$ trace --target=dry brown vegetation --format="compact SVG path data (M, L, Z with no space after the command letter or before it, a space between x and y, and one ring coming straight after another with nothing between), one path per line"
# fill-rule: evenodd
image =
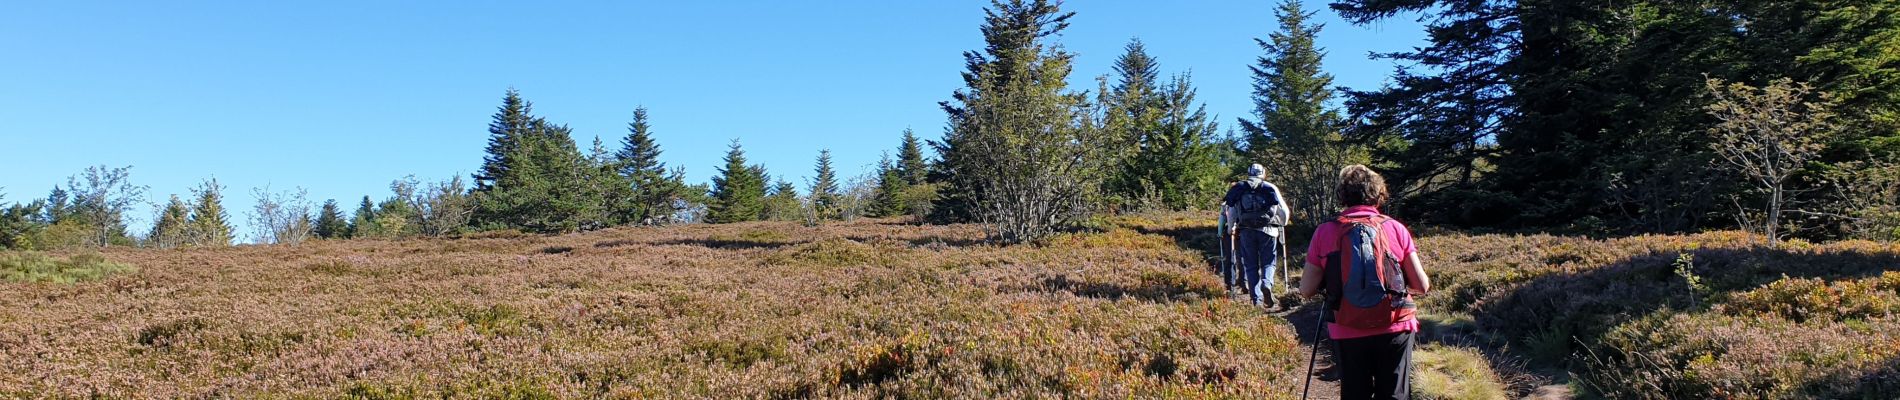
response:
M1900 286L1900 245L1853 241L1817 245L1795 241L1778 249L1762 246L1763 237L1728 232L1680 236L1647 236L1602 240L1542 235L1433 235L1422 238L1419 247L1431 255L1429 266L1439 293L1423 301L1439 336L1464 339L1507 360L1525 360L1556 375L1574 375L1573 385L1589 394L1618 398L1892 398L1900 396Z
M1219 281L1205 272L1204 254L1186 250L1165 232L1198 228L1184 217L1122 221L1101 232L1065 235L1035 245L984 245L973 226L911 226L873 220L811 228L783 222L624 229L555 237L498 235L452 240L311 242L300 245L178 250L108 250L104 258L138 270L76 283L0 283L0 397L199 398L203 397L372 398L500 397L522 398L663 397L781 398L1204 397L1286 398L1297 388L1302 350L1283 321L1219 297Z
M786 222L639 228L550 237L503 233L453 240L311 242L302 245L180 250L111 249L102 254L8 254L18 270L71 277L0 284L0 397L568 398L725 397L751 398L1292 397L1298 393L1306 351L1283 320L1221 297L1218 281L1205 270L1213 239L1207 221L1185 215L1105 219L1101 229L1012 247L983 244L978 226L910 226L881 220L809 228ZM1610 239L1441 233L1420 236L1438 292L1423 298L1431 348L1444 358L1420 364L1441 385L1420 388L1423 398L1456 398L1499 390L1522 395L1541 382L1525 372L1566 380L1584 393L1624 398L1891 398L1900 388L1900 246L1857 241L1764 248L1760 237L1731 233ZM123 265L97 273L65 265Z

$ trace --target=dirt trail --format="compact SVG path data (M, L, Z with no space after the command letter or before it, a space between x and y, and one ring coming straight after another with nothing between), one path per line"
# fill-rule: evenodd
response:
M1330 355L1330 343L1320 341L1316 362L1307 358L1315 354L1312 345L1322 337L1318 326L1319 310L1319 302L1308 302L1308 303L1268 313L1286 319L1292 326L1302 345L1299 370L1304 374L1309 361L1313 367L1311 380L1311 388L1308 399L1316 399L1335 400L1339 398L1339 387L1336 380L1322 379L1321 374L1333 368ZM1294 388L1296 393L1303 388ZM1282 302L1287 301L1284 296Z
M1271 310L1262 310L1265 314L1284 319L1293 327L1300 344L1298 374L1308 374L1308 363L1312 362L1312 372L1311 386L1306 399L1331 400L1339 400L1339 387L1336 379L1322 377L1332 369L1330 342L1320 341L1320 347L1317 351L1317 363L1310 359L1315 353L1312 346L1321 336L1318 324L1320 302L1315 301ZM1300 383L1289 391L1297 396L1304 389L1305 377L1300 377ZM1230 294L1229 301L1244 302L1249 301L1245 295ZM1292 295L1280 295L1282 305L1292 301Z

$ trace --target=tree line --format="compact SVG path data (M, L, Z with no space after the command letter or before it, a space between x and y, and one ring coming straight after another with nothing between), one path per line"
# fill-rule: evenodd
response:
M583 150L569 127L540 116L518 90L508 89L488 126L486 155L474 175L425 184L411 177L391 183L392 196L376 202L366 195L349 216L331 199L312 215L301 191L256 190L259 206L249 214L260 242L456 235L493 230L558 233L647 224L775 220L814 223L863 217L906 217L925 223L982 223L998 241L1028 241L1073 228L1102 213L1211 208L1224 187L1255 161L1267 167L1303 225L1330 216L1339 167L1367 163L1386 173L1395 191L1387 212L1423 222L1475 228L1554 230L1605 235L1741 227L1781 236L1900 238L1900 13L1900 5L1877 0L1550 2L1520 0L1414 1L1338 0L1330 8L1354 24L1368 24L1403 14L1425 13L1430 43L1411 51L1373 55L1400 63L1388 84L1367 90L1335 87L1315 40L1324 28L1298 0L1282 0L1251 66L1253 111L1224 131L1199 102L1189 73L1166 75L1143 42L1134 38L1092 89L1068 87L1075 57L1054 41L1075 16L1051 0L992 0L980 28L985 46L964 53L963 86L940 103L947 121L934 141L904 129L873 170L857 177L840 177L826 149L816 155L809 181L793 183L750 160L735 138L710 183L687 184L682 168L665 165L645 108L635 108L626 133L609 148L598 136ZM125 169L91 168L45 198L13 205L0 214L0 246L27 248L74 244L173 247L230 243L214 180L161 207L150 234L128 234L121 219L145 189L125 182Z
M1895 209L1896 155L1900 153L1900 4L1883 0L1788 0L1561 2L1522 0L1442 1L1340 0L1332 7L1349 21L1364 24L1411 13L1426 13L1431 43L1416 50L1380 55L1403 63L1387 87L1346 92L1349 141L1366 146L1400 192L1397 205L1404 212L1436 223L1506 229L1561 229L1584 233L1670 232L1742 226L1814 237L1900 238L1900 213ZM1752 162L1774 164L1776 172L1762 177L1755 165L1730 163L1753 149L1769 156Z

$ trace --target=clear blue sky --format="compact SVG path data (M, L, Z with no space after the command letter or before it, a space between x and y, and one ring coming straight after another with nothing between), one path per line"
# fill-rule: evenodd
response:
M584 147L597 135L611 145L623 136L633 108L646 105L668 165L683 165L694 183L710 178L730 139L741 138L751 160L802 186L819 148L830 148L843 174L865 172L908 126L927 139L940 136L944 119L937 104L960 86L961 52L980 48L981 1L709 1L705 2L277 1L102 2L82 1L12 2L0 21L0 144L0 190L8 203L38 197L89 165L132 166L133 182L150 186L154 203L212 176L225 184L232 217L243 222L254 187L307 188L313 202L336 198L350 210L363 195L385 198L390 180L413 174L427 182L470 173L482 159L486 125L506 87L518 88L542 116L571 126ZM1262 52L1252 41L1274 30L1273 0L1172 2L1074 1L1064 7L1078 14L1058 41L1078 56L1073 88L1091 89L1131 37L1140 37L1166 74L1191 70L1201 99L1226 129L1251 110L1248 67ZM1363 89L1378 86L1391 74L1391 61L1369 60L1366 53L1404 50L1424 43L1420 25L1407 17L1361 27L1342 22L1318 0L1305 3L1326 26L1319 40L1337 84ZM150 209L137 212L135 227L150 226Z

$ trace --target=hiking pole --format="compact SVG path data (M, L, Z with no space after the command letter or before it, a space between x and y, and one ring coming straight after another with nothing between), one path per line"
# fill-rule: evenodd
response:
M1241 235L1240 231L1241 226L1239 221L1236 217L1230 220L1229 235L1229 245L1231 249L1232 259L1230 263L1230 279L1234 282L1234 286L1244 292L1250 292L1251 288L1246 287L1245 272L1246 265L1245 254L1242 250ZM1237 215L1238 210L1229 210Z
M1309 366L1306 375L1305 385L1302 391L1302 400L1307 399L1310 389L1317 357L1317 349L1322 337L1324 329L1324 314L1326 310L1322 305L1316 318L1317 322L1313 337L1311 354L1309 356Z
M1229 246L1229 253L1230 257L1228 261L1227 279L1231 288L1244 288L1243 281L1244 275L1242 269L1243 262L1238 240L1239 236L1237 225L1230 225L1228 233L1226 246Z
M1288 262L1287 257L1286 241L1285 237L1290 231L1284 227L1281 230L1281 235L1277 238L1279 242L1277 248L1279 254L1275 261L1279 264L1276 269L1279 275L1279 280L1285 289L1292 290L1297 290L1291 284L1287 277L1289 273L1287 269Z
M1217 268L1215 272L1221 277L1225 288L1231 295L1232 287L1231 280L1227 278L1228 259L1229 259L1227 240L1227 221L1225 209L1227 207L1223 206L1217 219L1217 245L1219 248L1219 258L1217 261Z

